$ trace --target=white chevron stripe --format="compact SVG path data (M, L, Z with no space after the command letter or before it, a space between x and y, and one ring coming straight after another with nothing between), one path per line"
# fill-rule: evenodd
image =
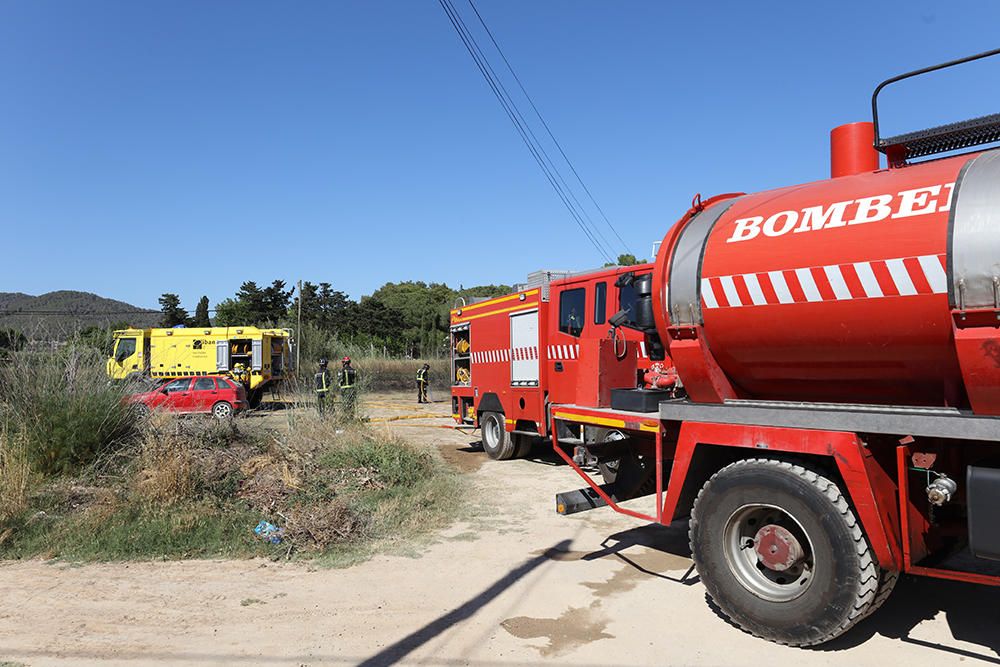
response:
M717 301L709 279L702 278L701 283L702 297L705 303L706 307L711 309L718 308L718 303Z
M884 297L884 295L871 266L870 262L858 262L853 265L867 297L872 298Z
M891 259L885 261L897 290L901 296L909 296L917 294L916 290L905 266L903 259Z
M809 268L800 268L794 270L798 278L801 286L808 302L813 302L823 301Z
M779 303L784 304L792 303L794 300L791 294L782 271L771 271L767 274L771 281L772 286L778 299Z
M735 287L732 276L722 276L719 279L728 302L731 307L738 307L742 305L741 301Z
M933 292L937 294L942 294L947 292L947 277L943 269L937 256L932 255L928 256L921 256L917 258L920 264L926 278Z
M838 300L851 300L852 298L850 291L844 279L841 271L839 265L832 265L823 267L835 295Z
M754 305L766 305L767 302L759 283L756 274L744 274L743 278Z

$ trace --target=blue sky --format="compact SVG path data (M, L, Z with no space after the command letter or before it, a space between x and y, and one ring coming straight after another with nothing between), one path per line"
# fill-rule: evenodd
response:
M589 268L603 262L549 187L479 74L435 0L332 2L172 2L1 0L0 19L0 221L6 252L0 266L0 291L42 292L76 288L154 308L161 292L178 292L189 309L203 293L214 302L232 294L243 280L327 281L357 298L387 281L415 279L468 285L517 282L535 268ZM828 130L839 123L869 119L869 95L877 81L902 71L999 46L1000 4L984 2L635 2L478 0L477 5L581 175L631 250L645 257L696 194L758 190L822 178L828 174ZM887 95L884 117L889 133L1000 110L999 63L985 63ZM465 0L454 0L470 24L475 20Z

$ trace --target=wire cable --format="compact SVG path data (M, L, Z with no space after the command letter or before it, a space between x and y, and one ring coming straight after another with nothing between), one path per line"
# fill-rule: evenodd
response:
M571 200L575 198L536 137L490 65L488 60L450 0L438 1L471 57L534 159L550 184L581 230L599 253L608 261L613 263L610 251L606 241L604 247L598 240L599 231L593 223L594 231L588 228L583 215L573 205Z
M631 251L592 194L590 190L565 152L515 71L475 4L472 0L467 0L483 28L534 112L562 157L607 225L615 235L627 253L631 253Z
M605 259L611 261L611 252L606 240L601 244L594 232L599 232L591 221L592 229L588 228L581 214L570 201L571 197L579 207L579 201L571 193L567 194L568 186L523 117L484 54L450 0L443 0L442 5L463 42L512 123L553 188L584 233Z

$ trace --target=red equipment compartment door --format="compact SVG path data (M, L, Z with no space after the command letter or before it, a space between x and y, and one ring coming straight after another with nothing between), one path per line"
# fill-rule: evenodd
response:
M538 346L539 340L538 309L526 312L512 313L510 317L510 356L511 386L539 386L539 353Z

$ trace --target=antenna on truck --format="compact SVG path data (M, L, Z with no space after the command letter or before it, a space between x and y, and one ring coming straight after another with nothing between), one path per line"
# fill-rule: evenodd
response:
M901 74L888 79L878 85L872 94L872 111L874 130L874 149L886 155L891 166L904 163L907 159L967 148L972 146L1000 141L1000 114L993 114L972 119L885 138L880 137L877 100L879 93L889 85L909 78L1000 54L1000 48Z

